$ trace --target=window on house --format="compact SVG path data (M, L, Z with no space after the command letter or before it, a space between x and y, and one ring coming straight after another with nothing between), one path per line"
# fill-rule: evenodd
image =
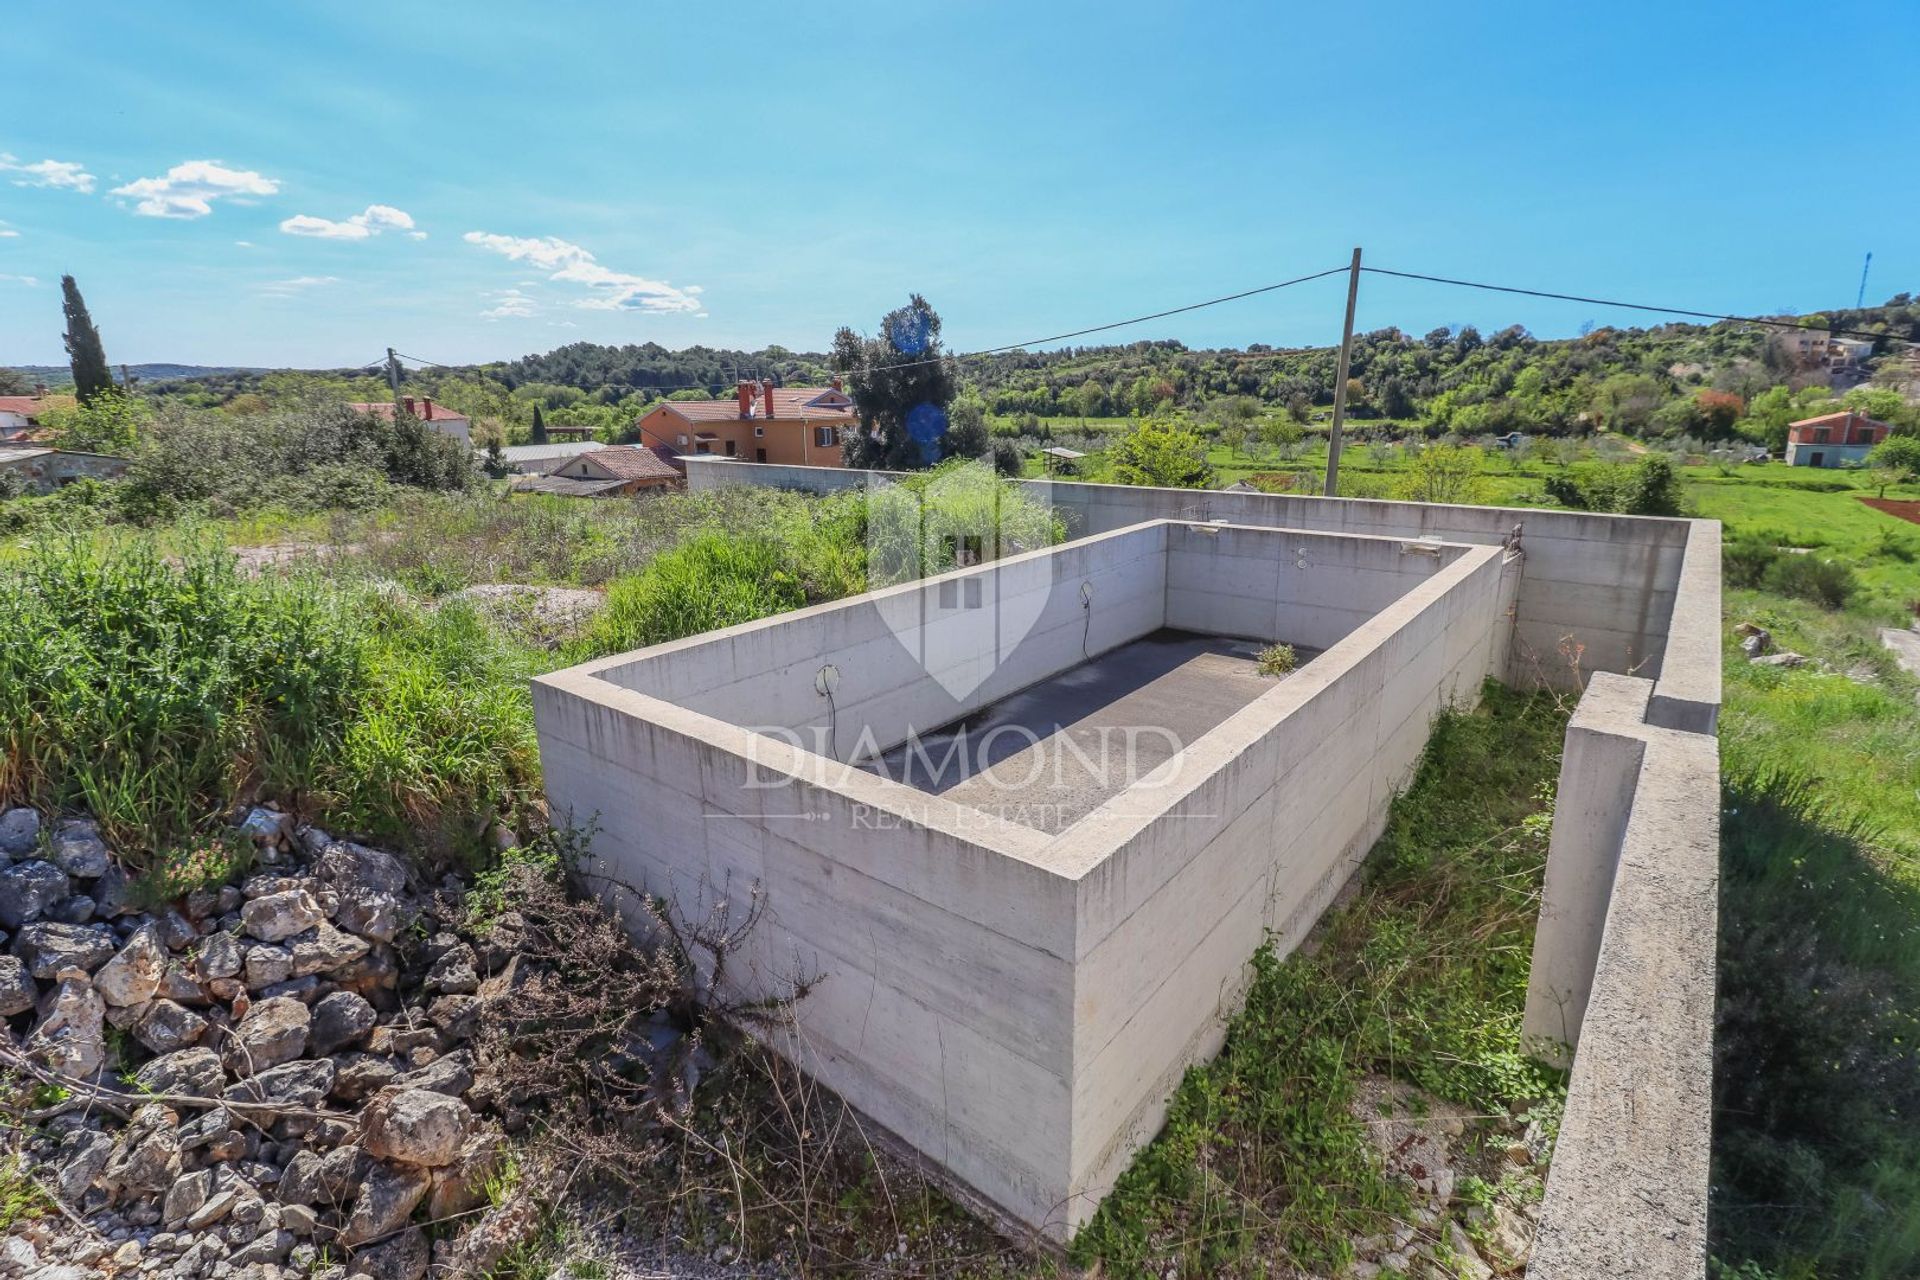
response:
M764 437L765 433L764 425L756 425L754 428L754 435L757 437Z
M757 448L755 451L756 461L763 463L767 461L767 452L765 448Z
M725 454L728 456L736 456L737 452L737 442L731 440L725 441Z
M709 442L702 441L695 444L695 452L698 454L711 454L711 446Z
M835 428L828 426L814 428L814 446L823 448L832 447L836 442Z
M678 434L676 438L678 446L683 448L687 446L688 442L687 434Z

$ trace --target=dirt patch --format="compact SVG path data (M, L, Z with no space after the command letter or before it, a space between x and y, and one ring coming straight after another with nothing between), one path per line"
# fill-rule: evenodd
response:
M1859 500L1872 509L1915 524L1920 524L1920 501L1908 501L1871 498L1862 496Z

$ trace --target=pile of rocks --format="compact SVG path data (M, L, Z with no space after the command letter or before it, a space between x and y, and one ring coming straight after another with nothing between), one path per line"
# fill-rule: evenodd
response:
M1351 1114L1363 1125L1389 1179L1399 1182L1410 1192L1411 1217L1388 1232L1353 1240L1354 1258L1343 1273L1343 1280L1367 1280L1387 1276L1426 1275L1478 1280L1523 1273L1532 1246L1551 1143L1544 1126L1536 1120L1508 1116L1484 1117L1386 1076L1368 1076L1350 1104ZM1490 1195L1483 1202L1468 1203L1459 1218L1463 1176L1472 1174Z
M142 903L92 821L64 820L46 831L32 809L0 813L0 1064L37 1082L38 1133L25 1152L36 1179L64 1208L25 1225L0 1250L0 1274L212 1277L259 1280L327 1271L414 1280L429 1268L429 1242L419 1223L472 1215L503 1155L501 1134L468 1105L476 1067L467 1041L495 984L482 984L480 951L452 931L452 910L411 885L407 865L389 853L333 837L266 808L249 812L240 829L258 847L261 872L164 903Z

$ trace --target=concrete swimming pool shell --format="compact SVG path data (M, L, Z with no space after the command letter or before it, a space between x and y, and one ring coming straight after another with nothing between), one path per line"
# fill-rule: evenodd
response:
M797 969L822 974L778 1048L969 1189L1020 1221L1061 1239L1089 1217L1137 1149L1153 1136L1184 1068L1216 1051L1263 938L1296 946L1366 853L1443 707L1472 703L1486 678L1526 684L1542 670L1522 641L1529 556L1511 526L1544 514L1477 510L1459 537L1402 504L1275 499L1311 518L1288 522L1284 506L1245 504L1198 521L1136 506L1125 524L1091 511L1102 495L1053 494L1082 535L1074 542L560 671L535 681L535 713L553 811L598 822L592 853L612 874L696 912L712 898L760 893L764 916L731 972L745 995L772 992ZM1663 640L1688 556L1689 521L1645 521L1637 531L1667 580ZM1285 677L1259 674L1252 657L1276 640L1293 646L1301 664ZM1555 972L1583 997L1597 958L1576 956ZM1562 886L1573 918L1610 907ZM1152 503L1164 490L1136 490L1115 500ZM1590 1024L1606 1005L1598 990L1582 1008ZM1554 1034L1576 1043L1580 1010Z

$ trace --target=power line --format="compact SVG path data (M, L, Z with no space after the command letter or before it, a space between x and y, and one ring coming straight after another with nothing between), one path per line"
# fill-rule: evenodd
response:
M1813 331L1878 340L1910 341L1893 335L1860 330L1840 329L1804 322L1745 316L1597 298L1372 267L1364 267L1360 270L1368 273L1474 289L1541 298L1576 302L1598 306L1727 322L1748 323L1782 329Z

